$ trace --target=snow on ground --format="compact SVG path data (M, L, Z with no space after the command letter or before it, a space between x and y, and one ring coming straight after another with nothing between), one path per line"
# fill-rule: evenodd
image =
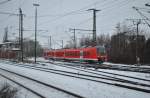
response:
M6 79L1 76L0 77L0 87L1 87L6 84L6 83L10 85L14 88L16 88L18 91L16 97L17 98L39 98L39 97L29 91L18 85L13 82L10 81Z
M98 69L98 71L109 72L110 73L114 73L122 75L130 76L139 78L146 79L150 80L150 73L141 73L137 72L125 71L116 70L106 69ZM67 70L68 71L68 69L60 66L56 66L52 64L45 64L47 65L51 68L59 69L63 70ZM55 61L54 63L56 63L60 64L65 65L66 62ZM89 69L96 70L94 68L86 68ZM72 71L70 68L69 71L71 71L72 73ZM112 75L113 76L117 77L118 76ZM123 63L122 65L124 65ZM41 60L42 62L42 59Z
M150 94L148 93L141 92L124 88L114 86L101 83L98 83L91 81L84 80L71 77L64 76L51 73L44 72L31 69L19 67L10 65L11 64L5 64L1 62L0 63L0 68L4 68L14 72L21 73L19 74L25 75L30 77L44 82L49 84L54 85L61 88L65 89L69 91L71 91L87 98L149 98Z
M134 65L130 64L120 64L108 62L107 62L102 63L106 65L119 66L117 67L121 66L120 67L124 66L128 66L131 67L129 66L133 67L139 67L146 68L150 68L150 64L148 65L149 64L145 65L139 65L137 66L135 63Z
M105 62L102 64L110 65L123 66L131 66L133 65L123 64L119 64L107 62Z
M70 96L67 94L60 92L59 91L52 88L50 88L46 86L42 85L31 80L25 79L17 75L11 74L7 72L0 69L1 72L0 73L3 74L4 74L8 77L9 77L14 80L22 84L27 87L29 87L29 88L34 90L40 94L42 94L42 95L46 97L44 98L75 98L72 96Z
M102 71L106 72L115 73L117 74L130 76L144 79L149 79L150 81L150 73L143 73L128 71L115 70L109 69L98 69L98 71ZM122 66L128 66L130 65L121 64L117 64L105 62L104 64L108 64L109 66L109 64L113 65ZM63 64L64 65L68 63L66 62L54 61L54 63ZM96 70L94 68L86 68L89 69ZM44 60L43 61L44 63ZM69 62L69 64L70 64L70 63ZM113 76L114 76L114 75L113 74Z
M100 71L109 72L118 74L123 75L135 77L139 78L146 79L150 80L150 73L141 73L128 71L120 71L116 70L102 69L97 69Z
M38 57L36 60L37 61L48 62L50 60L47 60L42 57ZM35 59L36 58L31 57L33 58L28 58L28 60L34 61Z
M138 82L149 84L150 84L150 82L148 82L141 80L133 79L126 77L119 76L111 74L104 73L98 72L93 69L94 71L87 70L91 72L98 73L99 75L94 74L85 72L80 70L79 69L81 68L76 68L78 70L72 69L70 69L75 67L73 67L69 66L69 68L67 67L68 68L61 66L63 64L64 65L66 64L61 63L60 66L54 65L55 64L45 63L47 66L42 66L37 64L36 66L38 66L46 68L54 69L66 71L78 73L83 74L93 75L96 76L100 76L100 73L101 75L102 73L101 77L104 77L102 75L107 75L110 76L123 79L129 80L133 81ZM120 72L112 70L103 69L99 69L99 71L108 72L120 74L122 72L122 76L123 75L131 76L144 79L149 79L150 81L150 74L141 73L133 72L120 71ZM88 71L85 69L81 69L83 70Z

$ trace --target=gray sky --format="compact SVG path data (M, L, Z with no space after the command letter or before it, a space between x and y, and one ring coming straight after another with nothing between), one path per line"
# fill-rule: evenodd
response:
M119 22L123 23L125 19L130 18L141 18L141 17L136 11L132 9L132 6L148 8L143 5L146 3L150 3L150 1L148 0L12 0L7 3L3 4L0 5L0 12L5 12L18 13L18 8L21 7L26 17L24 17L24 29L30 29L34 30L34 20L35 8L33 7L33 3L39 3L40 5L38 8L38 29L43 30L48 30L48 32L38 32L38 40L42 45L46 45L48 41L48 36L52 35L53 41L54 42L60 44L60 40L62 40L63 38L65 45L67 42L73 34L69 32L69 28L90 29L92 29L92 16L93 16L92 12L88 11L87 10L91 8L95 8L100 10L102 10L97 13L97 35L104 34L108 34L112 35L114 33L116 25ZM4 15L0 14L0 36L1 40L2 40L4 32L4 28L8 26L9 30L9 35L12 39L13 38L18 35L18 16L16 16ZM24 37L28 37L29 38L34 39L34 31L30 32L24 32ZM77 38L81 38L84 34L84 36L88 36L90 35L85 33L91 33L89 32L83 32L79 31L81 32L77 34ZM145 24L144 26L140 26L145 30L149 30L147 26ZM143 13L147 16L150 17L150 12L149 14L145 12ZM129 22L125 22L130 25L133 23ZM54 46L59 48L59 45L55 44L56 45ZM0 2L4 1L6 0L0 0Z

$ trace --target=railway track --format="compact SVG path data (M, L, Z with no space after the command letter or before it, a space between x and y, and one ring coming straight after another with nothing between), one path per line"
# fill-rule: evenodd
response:
M88 67L93 68L100 69L98 68L103 69L109 69L114 70L127 71L135 72L146 73L150 73L150 68L146 68L138 66L115 66L103 64L87 64L77 63L76 61L75 65L76 63L76 66ZM68 63L66 64L71 66L73 64L70 63ZM72 63L74 63L73 61Z
M94 73L97 72L109 74L119 76L130 78L140 80L146 81L150 82L150 80L148 79L141 78L135 77L124 75L114 73L110 72L102 71L93 69L89 69L87 67L86 70L94 72ZM61 66L69 68L74 69L78 68L79 71L82 67L83 70L84 68L85 70L85 67L77 65L76 67L76 65L74 66L71 64L72 65L68 64L63 64L63 65L58 63L48 62L45 63L49 63L56 64L58 67L60 65ZM96 74L97 74L98 73L96 73Z
M4 75L0 73L0 77L1 76L10 81L11 81L16 84L26 89L36 95L41 98L46 98L44 96L40 94L26 86L25 86L22 84Z
M112 85L121 87L135 90L145 92L150 93L150 85L136 82L131 81L123 79L115 78L116 77L111 77L107 75L103 75L103 77L98 76L88 75L76 73L70 72L59 70L47 68L39 67L28 65L12 64L11 62L11 64L16 66L28 68L38 70L52 73L66 76L77 78L88 80L101 83ZM150 80L146 80L144 81L148 81ZM139 85L138 87L136 86ZM99 73L98 75L100 75Z
M54 64L58 66L64 67L77 70L83 71L94 74L98 75L102 75L98 73L102 73L110 75L113 75L113 77L116 76L120 76L121 77L134 79L139 80L150 82L150 79L140 78L126 75L119 74L110 72L103 71L92 69L86 69L85 71L85 67L77 65L71 65L73 64L70 65L69 63L69 65L65 63L66 64L52 62L43 62L41 61L37 63L44 65L51 63Z
M7 70L8 69L0 68L0 70L2 70L9 73L20 77L24 79L27 79L36 83L36 86L38 84L42 85L51 89L54 89L55 90L63 93L66 94L66 98L68 96L72 96L68 98L86 98L84 97L79 95L71 92L63 89L61 88L59 88L57 87L43 82L29 77L24 75L19 74L15 72ZM48 97L43 95L35 90L32 89L32 88L25 86L23 85L25 84L22 84L7 76L2 74L1 72L0 74L1 76L17 84L18 85L19 85L24 88L30 91L41 98L48 98L51 96Z
M99 67L105 69L107 68L108 70L108 68L114 70L128 71L135 72L148 73L150 73L150 68L146 68L138 66L118 66L120 67L116 66L106 66L106 64L102 64L104 65Z
M86 72L93 73L93 74L102 75L98 73L102 73L116 76L121 76L122 77L134 79L141 80L145 81L150 82L150 80L148 79L140 78L126 75L123 75L115 73L103 71L91 69L86 69ZM85 68L83 67L78 66L74 66L66 64L59 64L51 62L47 62L45 63L50 63L54 64L58 66L62 66L68 68L74 69L78 70L85 71Z

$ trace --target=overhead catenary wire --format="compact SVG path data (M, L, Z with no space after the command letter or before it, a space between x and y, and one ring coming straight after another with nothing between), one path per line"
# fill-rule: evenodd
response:
M69 15L74 15L78 13L84 13L84 9L86 9L92 6L94 6L94 4L99 5L100 5L100 9L102 5L102 11L104 11L105 13L106 9L108 13L110 13L112 12L107 10L110 9L114 8L112 9L116 8L120 9L117 7L119 4L120 7L125 6L127 5L123 5L127 2L129 1L125 0L106 0L100 1L102 0L98 1L100 0L96 1L96 2L82 8L78 10L74 10L77 12L73 12L73 13ZM42 18L46 17L50 17L47 15L42 15L38 17L44 17ZM68 13L68 14L67 17L69 14L69 12L68 12L64 14L67 14ZM58 18L56 20L62 19L60 18L55 17ZM63 13L61 16L60 14L60 17L64 15ZM38 25L42 25L44 24L40 24ZM85 23L88 21L83 22ZM54 15L49 15L52 16ZM64 17L66 17L65 15ZM55 21L54 19L53 21Z
M12 0L4 0L6 1L2 1L1 0L0 5L3 4L7 3L8 2Z
M28 0L21 0L19 6L19 8L23 7L23 6L25 2L26 1ZM22 2L21 3L21 1L22 1Z
M89 5L79 9L65 13L59 17L56 18L42 23L39 24L42 25L43 25L50 22L57 21L59 19L61 19L65 17L70 15L74 15L76 13L82 12L87 13L87 11L85 11L93 5L96 4L101 4L103 2L99 1L97 1ZM113 1L119 1L117 0L113 0L112 2L113 4ZM105 1L106 1L107 0L105 0ZM108 4L107 3L107 5L108 5Z
M134 6L133 9L135 9L143 18L146 18L144 19L145 22L150 27L150 24L146 20L150 21L150 19L144 15L144 14L139 11L139 9L137 7ZM145 19L147 19L145 20Z
M70 14L77 11L82 11L82 9L86 8L85 6L84 8L80 9L79 10L73 11L72 12L68 13L66 15L64 14L64 16L62 16L62 18L61 17L58 17L53 20L50 21L42 22L45 23L45 24L40 24L40 25L46 25L46 23L53 22L53 21L56 21L63 18L64 17L68 16ZM127 6L128 3L130 3L129 1L126 0L125 1L124 0L120 2L117 2L115 4L119 3L120 6L119 7ZM110 4L110 7L105 7L106 10L108 8L112 9L111 4L114 4L113 2ZM125 3L121 3L121 2L125 2ZM115 1L118 1L118 0L115 0ZM102 11L103 11L103 8L102 8ZM114 0L113 0L114 1ZM135 0L134 0L135 1ZM117 7L118 8L118 7ZM87 9L86 10L87 10ZM67 15L68 14L68 15Z
M119 2L120 5L119 7L122 7L122 4L123 6L127 6L128 3L131 3L129 1L123 1L123 3L121 3ZM114 3L117 4L118 2ZM126 5L124 5L125 3ZM119 8L117 7L117 8ZM60 19L58 18L58 19ZM87 22L85 21L85 22ZM121 1L122 2L122 1ZM111 8L111 7L110 7ZM65 17L65 16L64 16ZM54 20L55 21L55 20Z

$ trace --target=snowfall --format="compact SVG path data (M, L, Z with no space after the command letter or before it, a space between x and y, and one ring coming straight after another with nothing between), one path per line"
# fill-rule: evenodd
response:
M57 74L45 72L37 70L26 68L21 67L12 65L10 61L8 61L0 60L0 68L9 70L10 71L24 75L29 77L43 82L49 84L66 90L82 96L86 98L150 98L150 93L147 93L130 89L124 88L106 84L86 80L72 77L65 76ZM11 74L0 69L0 74L2 74L34 90L39 93L44 95L47 98L74 98L73 96L63 93L52 88L49 88L43 85L37 84L34 82L15 75L13 74ZM29 91L18 85L0 76L0 87L5 83L7 83L18 89L18 91L17 96L20 98L38 98L38 97ZM139 78L146 79L150 80L150 74L146 73L129 72L125 71L121 71L104 69L97 69L100 71L110 72L113 73L130 76ZM72 69L55 65L50 63L48 65L42 66L37 64L36 66L41 66L41 67L57 69L62 70L66 70L72 72L76 72L77 70ZM47 61L42 58L39 58L38 61ZM119 64L116 66L129 66L127 65ZM58 63L62 65L66 63L62 63L58 62ZM79 70L78 71L78 72L83 73L85 73ZM111 63L104 63L106 64L110 64L114 65ZM36 65L34 64L27 64L30 65ZM147 84L150 84L150 83L147 82ZM138 82L142 82L144 81L140 81Z

